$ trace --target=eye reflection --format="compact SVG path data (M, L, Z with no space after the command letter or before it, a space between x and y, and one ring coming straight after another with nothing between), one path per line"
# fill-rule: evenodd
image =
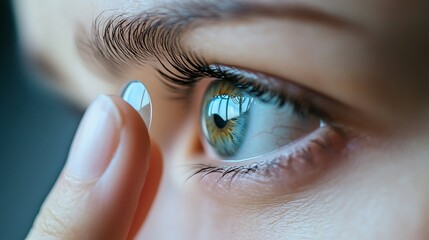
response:
M220 157L225 160L242 160L260 156L276 150L310 133L320 127L321 121L318 117L296 108L292 103L286 103L281 106L275 103L266 102L260 101L257 97L253 97L243 89L228 81L217 80L211 83L206 92L204 98L201 120L203 135L211 149Z
M249 111L253 98L240 96L220 95L213 98L208 105L208 110L207 114L209 118L213 118L214 122L218 128L222 129L227 125L230 120L233 120L245 114Z

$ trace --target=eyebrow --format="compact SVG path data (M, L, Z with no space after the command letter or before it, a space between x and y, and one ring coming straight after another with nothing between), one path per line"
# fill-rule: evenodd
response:
M100 14L95 20L89 34L81 28L76 37L78 51L84 60L92 66L97 68L114 76L121 76L126 70L133 66L143 67L151 61L166 59L175 60L171 58L171 53L188 58L195 58L191 55L187 55L190 50L183 46L181 40L187 31L206 24L235 19L245 19L250 17L259 16L274 18L284 18L297 21L314 23L334 28L358 29L356 25L347 19L336 16L308 6L291 4L241 2L234 0L216 1L205 0L196 2L171 3L153 8L134 15L118 14L109 14L108 10Z

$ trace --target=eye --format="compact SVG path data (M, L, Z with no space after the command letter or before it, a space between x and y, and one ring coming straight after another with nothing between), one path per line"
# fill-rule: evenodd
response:
M355 149L359 142L351 139L358 139L358 135L340 121L335 121L332 114L342 108L338 103L317 93L286 80L279 79L262 74L231 67L215 65L203 69L210 80L203 94L200 113L201 137L206 155L202 157L198 156L199 163L192 165L193 171L190 177L198 175L206 183L209 190L219 189L220 194L226 189L235 196L239 197L241 192L253 192L255 188L268 193L297 191L308 184L325 171L335 162L347 156L349 149ZM347 147L350 142L353 148Z
M201 121L203 134L208 144L217 155L223 159L228 160L240 160L247 159L264 155L274 151L310 133L320 127L321 123L321 119L314 115L301 111L291 103L285 102L280 105L273 97L268 101L264 101L249 93L249 89L240 84L235 83L227 80L218 80L211 83L204 96L201 114Z
M199 151L193 156L194 162L188 166L191 171L188 180L198 175L208 190L219 189L219 194L228 188L228 194L235 194L238 198L242 192L254 192L255 188L261 187L261 191L272 192L292 192L300 189L325 171L332 164L348 155L350 150L358 148L360 135L351 128L341 113L348 113L349 108L330 98L286 79L280 79L265 74L217 64L210 64L198 58L191 57L180 65L174 65L181 60L170 63L174 72L165 67L158 70L167 85L175 95L189 102L195 90L204 90L193 96L202 102L198 117L201 128L200 140L203 144L204 155Z

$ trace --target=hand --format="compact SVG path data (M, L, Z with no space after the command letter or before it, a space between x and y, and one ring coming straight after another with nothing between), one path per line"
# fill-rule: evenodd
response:
M133 238L142 224L150 208L152 202L157 191L162 171L162 158L159 149L150 140L146 126L136 111L129 105L118 97L99 96L88 109L80 125L72 145L67 162L55 185L43 205L28 236L29 239L120 239Z

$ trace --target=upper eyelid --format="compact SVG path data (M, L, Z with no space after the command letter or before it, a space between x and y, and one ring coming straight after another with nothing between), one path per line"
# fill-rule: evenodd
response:
M142 66L153 60L161 60L169 56L169 52L175 51L182 55L188 52L181 44L182 37L188 30L210 20L217 20L254 15L263 15L271 17L285 17L297 20L321 23L334 27L357 29L356 25L347 20L304 5L282 4L278 6L253 3L245 3L231 0L229 1L212 1L176 3L172 6L160 6L133 16L127 16L123 14L107 16L108 12L103 12L97 17L89 34L82 28L77 32L76 41L79 52L84 59L91 63L96 62L113 76L120 76L126 66Z

